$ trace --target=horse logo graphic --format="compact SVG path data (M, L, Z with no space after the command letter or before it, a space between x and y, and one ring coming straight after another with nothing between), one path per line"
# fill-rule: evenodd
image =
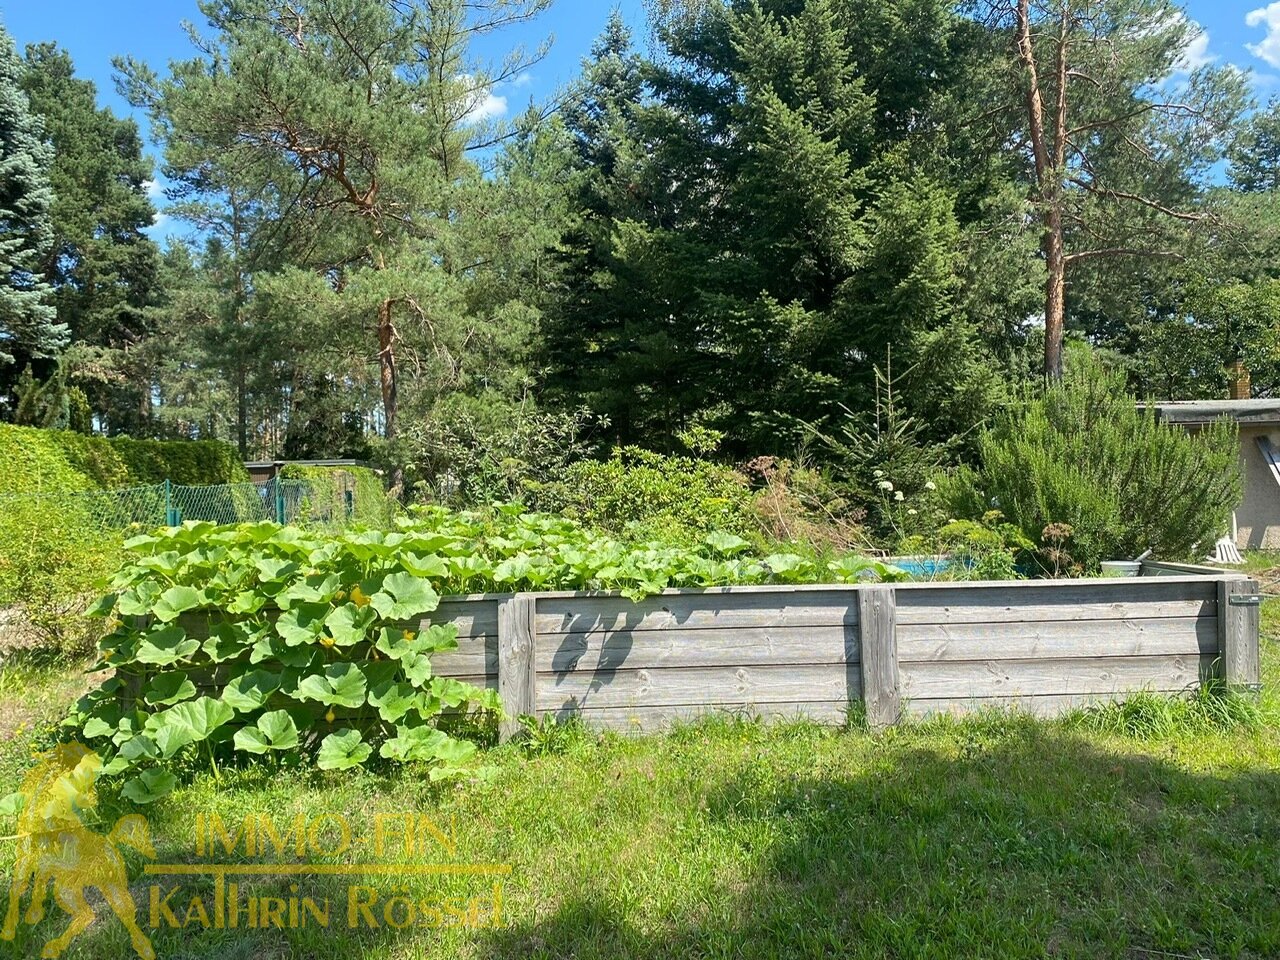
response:
M51 749L25 779L20 794L26 800L19 818L18 848L1 939L14 940L23 897L30 888L31 897L24 920L32 926L43 920L48 886L52 882L55 900L72 919L63 934L45 943L41 957L58 958L74 938L92 925L96 915L85 897L86 888L96 888L129 932L134 950L144 960L155 960L155 950L136 922L136 906L129 889L125 864L119 852L122 844L153 860L155 856L146 819L136 814L121 817L107 835L91 831L81 820L81 811L97 804L93 786L102 767L101 758L80 743L67 743Z

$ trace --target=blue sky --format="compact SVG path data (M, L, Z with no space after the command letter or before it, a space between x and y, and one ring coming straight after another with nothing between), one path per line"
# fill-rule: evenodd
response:
M169 60L190 57L190 47L181 21L200 18L194 0L0 0L0 18L20 45L51 39L70 52L80 75L96 82L101 102L124 114L130 108L114 93L111 58L128 53L160 68ZM593 0L556 0L551 9L534 23L491 37L481 55L499 56L515 42L534 48L547 37L554 39L550 54L515 83L493 90L485 109L495 115L518 112L531 99L544 100L572 78L615 4ZM1259 100L1280 94L1280 0L1267 4L1262 0L1194 0L1186 5L1187 16L1201 26L1203 34L1187 51L1187 63L1192 66L1202 63L1233 64L1252 73ZM642 0L621 0L618 5L642 42L646 36ZM174 224L161 222L155 233L166 235Z

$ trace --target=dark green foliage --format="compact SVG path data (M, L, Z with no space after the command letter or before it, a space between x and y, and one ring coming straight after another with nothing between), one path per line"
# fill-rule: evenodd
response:
M80 384L106 433L136 433L148 426L150 371L138 346L154 331L150 308L158 302L158 250L144 232L156 215L146 190L152 170L135 123L97 106L95 84L75 77L71 57L52 42L27 47L23 83L33 111L40 115L53 154L49 174L54 197L50 212L52 239L40 269L52 287L58 323L67 327L76 357L70 372Z
M1236 428L1226 420L1193 434L1158 421L1153 411L1138 409L1135 399L1124 390L1123 375L1109 371L1088 353L1072 353L1065 378L1003 416L977 441L982 466L962 469L941 485L955 516L976 518L995 508L1041 548L1056 546L1087 572L1096 570L1101 560L1134 558L1150 548L1160 560L1192 559L1211 548L1215 539L1228 530L1229 515L1239 501L1242 484ZM1046 544L1046 528L1065 524L1071 529L1064 542Z
M1229 154L1230 162L1228 174L1233 185L1243 192L1269 192L1280 191L1280 98L1273 97L1266 106L1255 113L1237 129Z
M972 246L966 225L987 186L970 187L963 208L950 184L941 110L963 83L967 25L943 3L915 0L906 12L859 0L807 0L803 3L709 3L664 25L659 35L669 58L640 64L616 17L586 63L582 99L566 116L582 173L579 190L580 227L566 236L566 290L547 327L551 387L607 416L619 441L675 450L677 432L692 423L721 429L728 454L788 453L806 436L806 423L832 424L846 407L864 411L874 395L874 365L891 349L902 370L926 364L939 389L906 399L908 412L926 415L925 430L937 438L970 429L998 402L996 367L975 321L966 315L964 255Z
M48 177L53 154L45 139L45 130L22 88L23 66L9 34L0 26L0 369L6 395L11 390L13 381L26 361L54 356L66 343L66 327L58 323L45 270L52 246L50 211L55 199Z
M864 508L871 532L880 540L891 544L907 532L903 523L905 511L913 511L908 516L919 516L919 505L914 501L932 488L932 479L945 459L947 449L926 439L919 421L904 415L895 398L893 380L877 371L877 397L874 412L867 416L857 416L846 410L843 420L831 435L819 435L826 456L831 461L833 474L845 497Z

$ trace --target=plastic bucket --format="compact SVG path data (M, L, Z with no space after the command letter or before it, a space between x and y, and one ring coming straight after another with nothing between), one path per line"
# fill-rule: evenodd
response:
M1140 576L1141 566L1140 561L1105 561L1100 564L1103 578L1134 578Z

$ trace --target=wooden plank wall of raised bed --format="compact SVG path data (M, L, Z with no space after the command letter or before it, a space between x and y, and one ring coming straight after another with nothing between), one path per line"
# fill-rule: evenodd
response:
M670 721L719 710L769 716L802 716L839 723L852 704L862 702L873 726L889 725L903 716L1013 705L1044 715L1142 690L1179 693L1213 676L1250 688L1258 684L1258 584L1242 575L1174 576L1164 575L1133 579L837 586L772 586L673 591L635 603L617 595L550 593L446 599L430 620L459 625L459 650L432 658L436 673L498 688L511 716L503 731L510 734L518 714L580 716L594 727L644 731L660 729Z

